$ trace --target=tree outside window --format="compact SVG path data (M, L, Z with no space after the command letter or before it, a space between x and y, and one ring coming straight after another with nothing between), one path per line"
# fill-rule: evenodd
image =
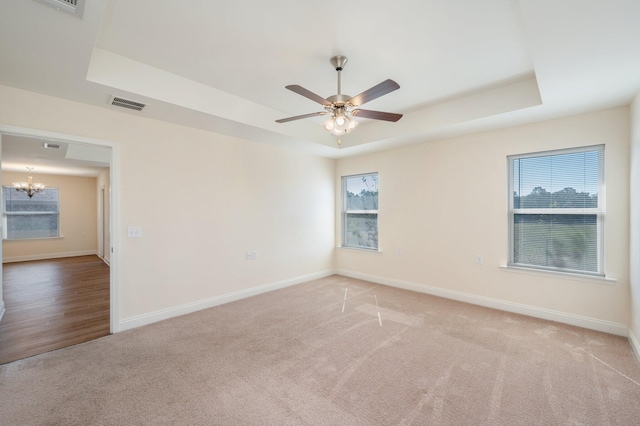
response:
M378 173L369 173L369 174L342 177L343 212L343 239L342 246L347 247L378 250Z

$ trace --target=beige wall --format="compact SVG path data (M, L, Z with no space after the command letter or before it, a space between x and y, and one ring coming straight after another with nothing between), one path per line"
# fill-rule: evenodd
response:
M630 258L631 264L631 310L630 333L637 355L640 360L640 344L638 340L640 337L640 92L635 98L631 108L631 178L631 230L630 234L631 238L631 254Z
M0 125L17 126L116 142L119 152L117 177L121 189L115 204L120 216L120 228L110 230L119 238L120 320L124 321L227 295L237 295L259 286L336 270L462 294L581 317L612 324L629 325L629 108L621 108L457 138L420 144L336 161L298 154L270 145L255 143L114 111L0 86ZM507 155L593 144L606 144L606 272L615 282L594 282L541 274L516 273L499 268L507 262ZM378 171L380 175L380 254L338 249L340 230L338 208L340 175ZM142 238L126 238L129 225L142 226ZM245 260L245 252L254 250L259 254L256 261ZM474 264L478 253L484 257L484 265ZM398 247L404 249L401 257L395 253Z
M576 317L585 317L618 325L618 331L625 330L629 320L629 196L629 109L624 107L584 115L406 147L358 157L338 160L336 170L336 203L340 202L340 176L374 171L379 173L379 253L337 249L337 270L357 276L367 276L381 282L445 290L449 296L469 296L476 301L496 300L506 302L502 307L525 305L536 308L541 315L548 310ZM506 265L508 256L507 155L589 145L605 143L606 201L606 274L618 280L613 283L585 281L538 273L517 273L498 266ZM484 265L476 265L476 255L483 255ZM338 225L335 239L342 240ZM396 254L398 247L403 249L403 255ZM335 220L340 224L339 213Z
M295 153L273 146L252 142L145 118L139 114L94 107L7 87L0 86L0 124L112 141L118 144L119 157L117 175L120 191L116 204L120 217L120 227L111 231L119 237L119 317L121 321L148 315L151 322L154 314L228 294L239 294L254 287L330 271L333 265L334 239L334 161ZM142 238L126 238L129 225L142 226ZM252 249L258 253L258 260L247 261L244 254Z
M60 224L61 238L36 239L32 240L3 241L3 262L71 256L96 253L97 241L96 178L39 174L35 172L34 181L44 183L48 188L59 188L60 216ZM26 173L7 172L2 171L2 185L11 186L13 182L26 180Z

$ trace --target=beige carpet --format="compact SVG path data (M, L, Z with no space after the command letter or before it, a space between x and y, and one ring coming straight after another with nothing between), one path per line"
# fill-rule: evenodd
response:
M0 424L5 425L418 425L640 425L640 370L624 338L336 276L332 276L67 348L0 366Z

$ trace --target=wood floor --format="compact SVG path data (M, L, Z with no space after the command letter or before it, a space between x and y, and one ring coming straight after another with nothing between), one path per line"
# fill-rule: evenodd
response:
M109 334L110 305L109 286L110 269L98 256L81 256L68 258L12 263L3 264L3 296L6 311L0 323L0 364L24 358L101 337Z

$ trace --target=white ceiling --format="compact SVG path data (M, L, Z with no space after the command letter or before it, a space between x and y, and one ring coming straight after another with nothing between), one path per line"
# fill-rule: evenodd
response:
M111 149L106 147L65 142L65 141L43 139L7 134L3 134L2 139L2 171L22 172L27 173L27 167L33 167L33 174L54 174L92 177L96 177L106 168L110 168ZM45 147L45 143L49 143L49 147Z
M181 2L173 0L87 0L82 20L32 0L3 1L0 17L0 84L6 85L107 108L111 94L147 103L144 112L117 109L123 113L164 120L333 158L628 104L640 88L640 0L408 0L397 2L366 0L307 2L288 0L229 2ZM359 128L343 138L342 148L320 125L321 117L277 125L275 119L319 111L321 106L284 88L285 84L299 84L325 98L336 93L336 74L328 60L338 53L350 58L342 74L342 92L353 96L390 77L402 88L365 105L369 109L405 114L397 124L361 119Z

